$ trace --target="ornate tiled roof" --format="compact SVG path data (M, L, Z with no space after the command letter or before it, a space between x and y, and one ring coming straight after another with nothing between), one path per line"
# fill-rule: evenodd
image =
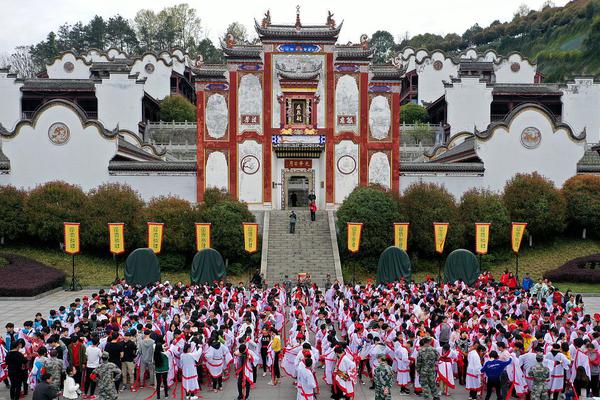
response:
M227 66L223 64L206 64L198 68L192 69L196 80L227 80L225 75L227 71Z
M154 162L152 161L148 162L144 161L143 162L137 161L110 161L108 169L111 171L154 171L161 172L159 171L180 172L195 172L197 167L195 162L176 162L158 161Z
M478 61L460 60L459 71L493 71L494 69L493 62L491 61L488 62L484 61Z
M397 81L401 80L402 76L406 70L400 69L392 65L384 64L379 65L372 65L370 68L373 75L373 80L386 80Z
M21 89L23 91L55 91L59 90L82 91L94 91L94 81L87 79L27 79Z
M224 54L226 58L231 59L261 59L262 45L253 45L249 44L235 45L229 47L223 42L221 42L221 47Z
M476 162L454 163L442 163L420 162L406 162L400 164L400 173L402 174L406 172L462 172L483 173L485 170L483 163Z
M559 85L555 84L497 84L493 84L493 94L513 94L550 95L563 95L559 88Z
M371 60L376 49L372 48L364 48L360 45L336 45L335 50L336 60Z
M322 63L315 64L312 68L308 69L308 68L303 69L299 63L296 70L286 68L283 64L276 63L275 68L278 75L282 78L292 80L313 80L319 77L322 67Z
M327 25L301 25L297 27L294 25L275 25L271 24L263 27L255 19L255 28L260 39L263 40L288 40L301 41L305 40L326 41L333 42L337 41L343 22L336 27L332 27Z

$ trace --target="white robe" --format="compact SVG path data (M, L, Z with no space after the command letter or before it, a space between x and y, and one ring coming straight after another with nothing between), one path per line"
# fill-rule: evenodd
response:
M184 389L188 392L195 392L199 390L198 379L197 373L196 364L199 360L202 354L202 348L194 351L182 354L180 359L182 372L182 385Z
M396 369L397 377L396 375L397 384L402 387L406 387L411 381L410 376L410 362L407 349L403 345L396 341L395 346L395 351L394 351L396 363Z
M574 353L572 351L571 354L572 362L570 370L570 374L569 378L572 383L576 376L576 371L579 366L583 366L589 379L591 379L591 374L589 361L589 357L583 352L579 349L576 349Z
M353 397L354 393L354 387L356 380L357 372L355 363L348 354L344 353L340 359L337 362L333 376L334 385L347 397ZM339 376L344 375L345 377Z
M468 354L468 361L466 381L465 388L468 390L472 390L479 391L482 389L481 370L482 367L481 360L478 353L474 350L471 350Z
M232 359L231 355L227 347L221 344L216 350L213 346L209 346L205 354L206 364L207 369L212 378L218 378L222 376L224 372L229 366Z
M285 348L284 355L281 365L282 370L290 377L295 378L296 376L296 358L302 350L302 344L293 345L295 344L290 344Z
M564 385L564 372L569 368L570 362L563 353L559 352L555 355L551 352L545 355L545 359L550 361L550 377L548 389L552 392L562 392Z
M310 400L314 398L315 390L317 388L317 384L312 371L306 368L303 362L298 365L297 372L297 400Z

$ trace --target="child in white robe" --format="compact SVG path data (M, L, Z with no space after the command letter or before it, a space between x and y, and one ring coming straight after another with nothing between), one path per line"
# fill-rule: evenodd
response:
M300 362L297 369L297 400L310 400L314 399L315 391L317 387L317 384L311 368L313 364L312 358L308 357L303 361Z
M217 340L214 340L208 348L205 355L206 365L208 371L212 379L213 392L217 392L222 389L223 375L225 371L229 366L232 360L231 354L226 346L222 344Z
M181 356L182 384L186 394L186 399L197 400L198 398L195 394L199 389L197 374L196 364L199 360L202 354L202 348L196 348L195 343L189 344L189 343L184 346L184 351Z

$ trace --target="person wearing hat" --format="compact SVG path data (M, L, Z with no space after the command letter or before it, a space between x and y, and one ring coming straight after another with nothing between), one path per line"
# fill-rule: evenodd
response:
M528 377L529 383L531 384L530 399L533 400L548 400L548 396L546 384L547 381L550 377L550 369L543 364L544 359L544 355L541 353L536 353L536 364L529 370Z
M375 400L391 400L391 389L394 379L394 374L392 369L389 363L385 353L377 353L378 364L373 373L374 378Z
M101 355L102 364L94 370L94 373L96 381L99 400L118 400L118 394L115 383L121 380L121 370L113 363L109 361L109 353L105 351Z

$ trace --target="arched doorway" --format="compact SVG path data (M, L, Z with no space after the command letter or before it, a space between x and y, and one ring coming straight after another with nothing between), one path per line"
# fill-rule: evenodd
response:
M283 202L282 209L299 208L308 208L308 196L314 189L314 172L310 171L284 171L283 176L282 198Z

